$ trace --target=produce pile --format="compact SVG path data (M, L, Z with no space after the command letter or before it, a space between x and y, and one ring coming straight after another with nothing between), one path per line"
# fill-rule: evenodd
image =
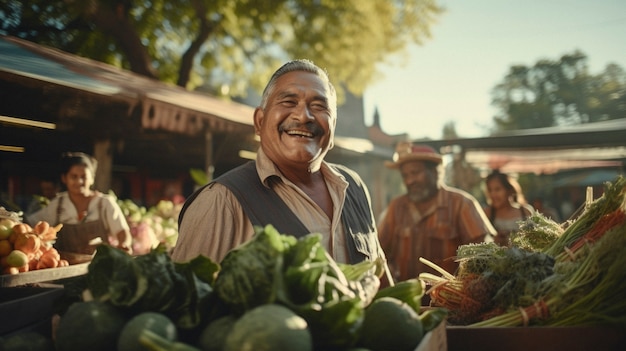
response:
M40 221L33 227L14 218L2 218L0 221L0 264L2 268L1 274L14 274L41 269L61 267L69 265L68 261L61 258L59 252L52 246L62 225L58 225L54 227L50 226L48 222L44 221Z
M606 183L603 196L587 204L579 217L560 225L538 213L520 223L520 231L512 234L509 248L490 243L473 244L460 246L457 251L457 259L461 265L455 275L451 275L427 260L422 261L441 272L442 277L422 272L419 277L432 287L427 292L431 297L431 305L446 307L449 311L448 323L475 327L518 326L603 326L626 327L626 300L623 293L626 289L626 179L620 175L614 182Z
M72 286L66 286L67 290L83 292L67 303L53 334L55 351L85 350L176 350L235 351L256 350L307 351L360 350L413 351L427 332L433 329L445 319L447 312L444 308L432 308L422 311L423 283L417 279L399 282L393 286L380 288L381 261L366 261L352 265L336 263L322 246L320 234L309 234L299 239L281 234L271 226L258 229L253 239L229 252L219 264L201 255L185 263L174 263L162 245L144 255L133 257L111 246L100 246L88 267L88 273L73 280Z
M168 251L172 249L176 242L178 237L178 216L183 204L175 204L171 201L167 200L161 200L154 206L148 208L138 205L129 199L118 199L117 202L121 209L129 225L132 237L132 246L134 255L142 255L147 253L159 245L165 246Z

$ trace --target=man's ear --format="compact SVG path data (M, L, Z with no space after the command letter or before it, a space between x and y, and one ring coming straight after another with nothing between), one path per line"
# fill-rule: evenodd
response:
M254 124L255 133L256 135L260 135L260 133L264 117L264 112L262 108L261 107L257 107L254 112L253 120Z
M330 139L329 150L331 150L334 146L334 140L336 136L335 134L336 128L337 117L335 114L335 118L332 119L331 124L332 124L331 126L333 133L331 140Z

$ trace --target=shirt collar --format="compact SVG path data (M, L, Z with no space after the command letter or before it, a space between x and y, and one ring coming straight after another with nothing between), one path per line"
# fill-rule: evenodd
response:
M257 152L256 163L257 172L264 186L269 187L270 179L276 177L280 178L284 183L290 183L271 160L264 152L262 148L260 147ZM320 170L324 176L327 182L337 182L340 184L345 183L344 186L347 186L347 182L344 178L343 175L331 168L326 161L322 161L322 164Z

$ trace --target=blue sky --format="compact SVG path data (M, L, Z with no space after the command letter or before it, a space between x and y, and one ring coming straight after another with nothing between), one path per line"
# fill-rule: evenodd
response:
M447 121L454 121L458 135L465 137L486 136L495 111L491 105L490 90L503 79L512 65L519 64L531 66L541 59L558 60L562 55L579 50L587 55L590 72L597 75L610 63L616 63L626 70L626 0L471 0L440 0L447 10L432 27L432 37L420 46L410 45L406 56L389 56L390 63L379 66L383 77L364 92L366 123L370 124L375 106L380 112L382 129L389 134L407 133L413 138L440 139L443 126Z

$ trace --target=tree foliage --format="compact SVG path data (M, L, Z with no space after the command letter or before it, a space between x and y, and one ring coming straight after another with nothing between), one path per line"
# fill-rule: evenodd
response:
M597 75L589 74L587 56L578 51L563 56L558 60L541 60L531 67L520 65L512 66L502 82L492 90L492 104L499 110L499 114L493 118L497 130L523 129L586 123L626 117L626 72L616 64L609 64L604 71Z
M373 1L351 0L59 0L2 0L0 4L1 32L119 66L140 74L191 89L201 87L219 95L244 96L249 87L260 90L273 70L289 58L307 58L326 68L341 94L343 87L358 95L377 78L376 64L384 61L389 55L403 53L408 43L420 44L430 36L430 27L444 9L434 0Z

